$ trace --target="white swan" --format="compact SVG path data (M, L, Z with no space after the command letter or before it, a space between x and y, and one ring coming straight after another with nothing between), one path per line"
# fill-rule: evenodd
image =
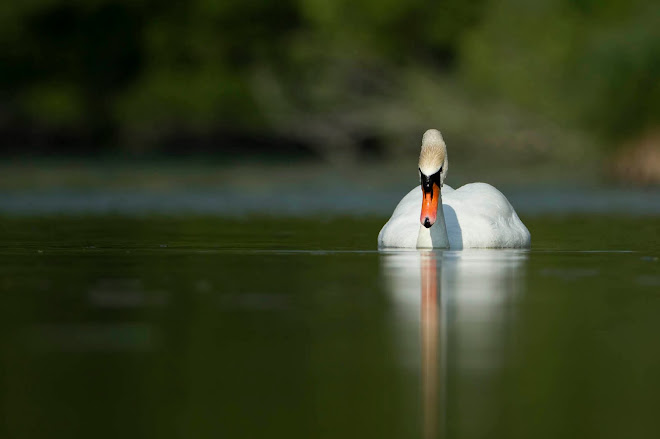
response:
M380 231L378 238L379 248L447 248L455 249L472 248L529 248L531 240L530 234L504 195L491 185L484 183L473 183L465 185L455 190L444 184L448 166L446 145L439 130L431 129L424 132L419 162L419 169L421 188L417 187L410 191L398 204L389 220Z

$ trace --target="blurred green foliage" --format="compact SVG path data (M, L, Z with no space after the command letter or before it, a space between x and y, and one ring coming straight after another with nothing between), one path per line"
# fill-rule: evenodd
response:
M463 72L475 83L535 110L540 110L554 119L584 125L599 135L621 140L657 125L660 120L660 29L660 3L651 0L609 1L575 0L571 1L539 0L531 2L519 0L505 0L491 4L480 27L464 40L463 52L464 58Z
M660 113L660 4L652 0L617 1L507 0L498 2L449 0L440 2L378 0L350 1L296 0L273 1L201 0L171 3L148 0L33 0L0 4L0 130L21 127L91 133L96 148L121 144L133 148L154 148L158 141L182 131L203 134L219 130L282 137L318 146L321 155L342 150L345 145L379 142L398 144L411 133L433 124L451 133L484 132L497 139L497 129L510 132L516 125L542 131L552 124L586 130L614 144L657 125ZM485 133L471 141L482 142Z

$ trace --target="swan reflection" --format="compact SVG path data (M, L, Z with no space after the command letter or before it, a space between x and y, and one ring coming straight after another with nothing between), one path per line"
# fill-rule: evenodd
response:
M487 434L489 422L476 424L469 421L478 413L480 419L497 420L496 402L488 398L490 388L497 383L512 333L509 329L515 320L515 302L523 290L524 279L522 275L527 256L525 250L467 250L463 251L408 251L382 254L383 279L394 306L396 332L394 336L402 367L420 369L422 380L422 397L424 416L424 437L444 436L448 406L453 407L452 426L473 434ZM448 383L452 391L448 395Z

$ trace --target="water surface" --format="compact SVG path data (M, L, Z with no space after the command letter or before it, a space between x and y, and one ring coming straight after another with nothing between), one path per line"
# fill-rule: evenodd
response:
M321 437L582 438L659 437L660 357L656 336L660 333L660 222L657 217L576 216L523 218L533 235L531 251L506 250L440 251L376 251L374 240L385 218L299 218L133 217L107 216L3 217L0 221L0 290L2 382L2 437Z

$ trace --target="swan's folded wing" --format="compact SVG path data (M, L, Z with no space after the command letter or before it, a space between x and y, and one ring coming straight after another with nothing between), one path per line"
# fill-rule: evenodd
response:
M473 183L461 187L443 198L444 210L450 243L452 248L468 248L472 247L491 248L526 248L530 246L531 239L528 231L505 196L497 189L487 183Z
M419 229L419 213L421 208L422 194L419 185L410 191L397 205L391 217L381 230L378 237L378 247L405 248L415 248Z

